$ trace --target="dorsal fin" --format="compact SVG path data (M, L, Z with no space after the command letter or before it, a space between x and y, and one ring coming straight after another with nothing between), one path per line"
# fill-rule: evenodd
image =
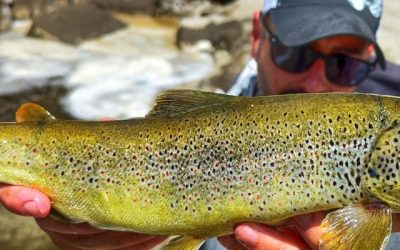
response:
M224 103L236 100L237 97L221 94L192 90L169 90L164 92L158 96L155 102L155 105L152 110L148 113L146 117L155 117L162 118L175 117L184 114L197 111L206 108L218 106Z
M17 110L16 115L16 121L20 123L21 122L35 122L46 123L54 121L55 119L48 111L39 105L32 103L28 103L24 104Z

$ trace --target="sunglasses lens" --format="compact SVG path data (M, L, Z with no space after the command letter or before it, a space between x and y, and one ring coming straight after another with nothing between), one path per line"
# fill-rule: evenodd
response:
M360 83L367 76L370 71L370 66L368 63L342 55L339 55L326 58L325 64L327 78L333 83L346 86L354 86Z
M284 70L293 73L299 73L304 71L308 69L317 57L315 53L309 48L305 46L297 47L288 47L277 41L271 44L271 51L273 60L275 64Z

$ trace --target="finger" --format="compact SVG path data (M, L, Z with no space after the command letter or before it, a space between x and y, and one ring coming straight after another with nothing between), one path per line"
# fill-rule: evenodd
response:
M70 223L58 221L57 220L50 217L45 218L41 219L36 219L37 224L45 231L47 232L52 231L50 232L55 232L63 234L95 234L106 231L107 230L96 228L86 223Z
M245 248L235 239L234 235L227 235L225 236L219 237L218 240L226 249L233 250L245 250Z
M107 248L110 250L143 250L152 249L167 239L167 237L163 237L159 236L161 237L155 237L149 240L144 241L144 242L123 247ZM63 239L57 238L58 237L52 238L50 235L50 237L55 245L61 249L68 250L80 250L84 249L89 250L93 248L87 248L83 246L71 246L69 242L67 242ZM101 248L95 248L98 249L103 249Z
M39 218L47 217L50 212L51 206L50 199L46 195L39 191L31 188L22 187L18 186L14 186L1 184L0 187L0 202L10 211L17 214L27 216L31 216Z
M314 249L318 249L319 247L319 242L322 235L322 232L320 226L322 222L326 215L322 212L319 212L315 213L297 216L293 218L294 224L295 225L297 230L307 243Z
M60 240L49 235L50 237L50 238L56 247L62 250L82 250L82 248L70 246L65 244L64 241L60 241Z
M287 232L279 232L269 227L256 224L248 223L244 224L240 224L236 227L235 232L235 236L238 241L249 249L255 250L268 249L275 250L273 249L278 249L282 250L287 249L310 249L305 243L299 236L292 232L288 230Z
M52 241L57 242L58 246L63 249L73 248L86 249L99 249L97 250L105 249L109 250L114 249L119 249L141 244L153 239L157 236L153 236L127 232L107 231L96 234L87 234L83 235L71 234L62 234L50 231L49 230L48 235L54 240Z
M168 237L161 236L157 236L149 240L144 241L144 242L126 247L117 250L143 250L152 249L166 240Z

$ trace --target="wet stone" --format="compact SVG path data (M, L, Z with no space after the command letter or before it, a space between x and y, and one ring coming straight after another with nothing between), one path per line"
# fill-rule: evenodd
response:
M108 33L124 28L126 25L112 16L112 14L104 10L102 10L92 5L86 4L80 5L71 5L59 8L53 12L44 14L34 19L34 23L29 33L30 36L37 37L54 38L67 43L77 44L84 40L101 36Z
M135 13L148 14L153 15L156 11L157 4L158 0L121 0L117 1L113 0L91 0L90 2L95 5L103 9L128 13Z
M186 43L194 43L200 40L209 40L215 48L220 49L231 51L237 50L242 44L242 40L241 37L244 37L242 25L239 21L234 20L230 21L226 21L221 23L211 23L206 26L202 28L194 28L182 26L179 30L177 36L177 40L179 45Z
M11 8L12 0L4 0L0 1L0 32L3 32L9 30L11 26L12 21L12 17Z

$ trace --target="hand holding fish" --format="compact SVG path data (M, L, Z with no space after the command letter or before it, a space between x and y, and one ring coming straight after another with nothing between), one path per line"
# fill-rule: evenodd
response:
M0 184L0 203L4 205L9 211L21 215L28 216L32 216L36 218L43 218L48 216L50 212L51 204L49 199L46 195L41 192L34 189L23 187L18 186L6 185Z
M130 232L113 231L100 229L93 227L86 223L77 223L79 224L58 221L49 217L44 219L37 219L37 222L42 229L46 232L57 246L61 249L142 249L144 250L153 248L167 239L165 236L160 236L148 235Z
M260 224L246 223L240 224L236 226L234 235L231 235L220 237L219 240L227 249L243 249L242 245L248 249L254 250L263 249L318 249L321 234L320 225L325 217L325 213L320 212L293 217L290 221L290 224L280 227L272 227Z
M74 224L62 222L49 218L42 218L49 215L50 209L50 201L48 197L41 192L34 189L16 186L4 185L0 185L0 202L6 206L10 211L20 215L31 216L36 217L39 225L51 238L56 245L62 249L78 249L82 248L87 249L109 248L118 249L122 249L128 247L135 247L139 249L150 249L165 240L167 238L141 234L103 230L95 228L85 223ZM242 245L246 246L250 249L282 249L282 247L291 247L295 246L301 249L310 249L295 231L286 230L279 232L269 227L256 224L241 224L236 227L236 238L232 235L221 237L220 240L223 245L229 249L243 249ZM313 248L317 248L319 240L319 232L318 227L324 217L324 213L316 213L314 214L299 216L294 219L294 224L304 238ZM236 239L242 243L240 245Z
M50 237L57 246L61 249L123 249L127 248L144 249L150 249L164 241L167 237L147 235L128 232L121 232L98 229L85 223L70 223L58 221L48 217L51 206L49 198L44 194L37 190L18 186L4 185L0 185L0 202L10 211L17 214L27 216L31 216L36 218L39 225Z
M313 213L297 216L291 219L291 224L288 226L278 227L278 228L260 224L246 223L240 224L236 226L234 235L229 235L218 238L221 244L228 249L233 250L238 250L247 249L251 250L270 249L272 250L277 249L285 250L286 249L319 249L319 245L322 233L320 226L326 214L322 212ZM400 232L400 218L399 214L394 214L393 219L392 232Z
M48 218L42 218L49 215L50 209L50 201L48 197L41 192L34 189L16 186L4 185L0 185L0 202L5 205L7 209L16 214L35 217L39 225L52 239L55 244L62 249L67 248L76 248L85 247L85 249L92 248L105 248L110 247L115 248L116 244L121 248L134 246L141 249L150 249L165 240L165 237L158 237L147 235L132 233L109 231L95 228L85 223L73 224L61 222ZM299 236L298 233L306 238L304 238L312 247L317 248L319 240L319 232L318 228L324 217L324 213L316 213L314 214L299 216L294 219L294 224L299 231L295 232L287 230L279 232L269 227L256 224L241 224L236 227L236 238L232 235L225 236L220 238L221 243L229 249L242 249L242 245L246 246L250 249L265 248L272 249L276 248L282 249L282 246L295 246L301 249L307 249L309 248ZM237 240L241 241L240 245Z

